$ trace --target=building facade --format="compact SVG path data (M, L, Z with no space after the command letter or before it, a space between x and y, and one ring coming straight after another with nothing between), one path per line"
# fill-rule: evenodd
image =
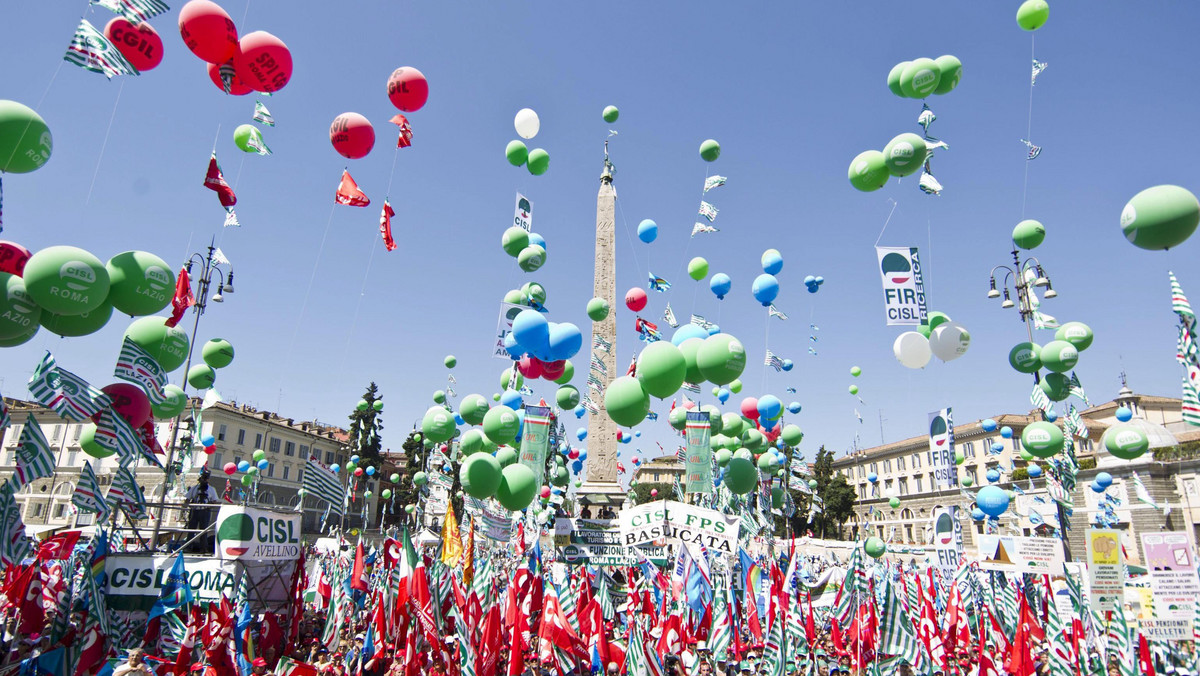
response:
M676 455L671 454L646 461L638 466L633 475L633 481L640 483L672 483L684 480L685 468Z

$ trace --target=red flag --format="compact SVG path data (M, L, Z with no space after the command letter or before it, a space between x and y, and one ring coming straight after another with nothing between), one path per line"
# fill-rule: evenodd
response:
M1138 662L1143 676L1156 676L1156 672L1147 639L1144 633L1139 632Z
M397 114L390 119L391 123L398 125L399 129L399 135L397 148L401 148L410 147L413 134L411 127L406 117L401 114Z
M227 597L222 596L220 603L210 603L203 633L206 655L208 662L218 674L231 674L236 673L230 655L229 645L232 639L234 624L233 609Z
M172 305L172 316L164 322L165 326L170 327L175 327L182 318L186 310L196 303L190 284L190 279L186 267L182 267L177 277L177 281L175 294L171 301Z
M365 554L363 545L360 539L356 547L355 556L350 581L350 588L356 590L367 591L368 587L365 575Z
M555 649L587 659L588 655L583 646L583 642L571 627L570 623L562 609L555 589L552 585L549 592L544 597L544 604L538 634L540 643L539 650L542 662L548 661L555 656ZM672 615L675 620L678 628L678 616ZM678 632L676 628L676 638L678 641Z
M190 613L184 637L173 668L174 676L187 676L194 659L194 648L197 642L202 638L201 634L204 628L204 615L199 604L192 604Z
M806 621L806 637L811 650L817 638L815 626L815 621L811 599L811 591L806 591L806 595L808 603Z
M236 204L237 200L235 193L224 178L214 152L210 159L205 180L204 181L204 186L218 193L219 200L222 206L228 209Z
M19 618L18 632L26 636L42 632L45 621L44 608L42 602L42 585L40 571L40 564L36 562L27 566L22 566L6 591L11 604L16 607Z
M680 616L673 613L666 620L662 625L662 630L656 645L656 651L662 659L669 654L677 654L683 650Z
M74 676L93 676L104 666L112 651L109 646L105 636L100 630L98 621L90 612L85 619L83 631L79 645L79 655L77 664L73 672Z
M1004 664L1005 671L1015 676L1032 676L1036 671L1037 664L1032 655L1032 651L1037 642L1044 640L1044 633L1034 617L1029 607L1024 593L1019 593L1020 603L1016 630L1013 642L1013 646L1008 658Z
M81 535L81 531L73 530L58 534L42 542L37 553L37 557L40 561L61 560L69 559L73 550Z
M479 644L479 649L476 654L476 676L495 676L498 663L501 633L501 620L499 604L493 604L485 616Z
M339 186L335 194L335 200L337 204L359 207L365 207L370 204L370 200L359 188L357 184L348 172L349 171L344 169Z
M385 199L380 219L380 232L387 251L391 251L398 248L392 236L390 220L395 214L389 202Z
M305 563L305 555L302 549L297 564L293 584L293 603L291 612L292 618L285 646L281 654L289 653L295 645L300 633L300 626L304 611L304 597L307 586L307 573Z

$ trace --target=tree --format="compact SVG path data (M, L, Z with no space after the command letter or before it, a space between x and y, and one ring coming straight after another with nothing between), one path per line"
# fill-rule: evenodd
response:
M823 445L818 449L813 465L813 479L817 485L810 491L821 499L822 504L821 511L810 515L812 504L811 495L798 491L792 491L793 499L796 503L796 511L791 520L793 532L798 535L810 530L818 537L832 537L840 539L841 527L852 512L855 499L854 489L846 482L844 475L833 473L833 452L827 451Z
M643 504L657 500L674 499L674 484L665 482L644 482L640 481L632 489L633 496L636 504ZM652 490L658 490L657 496L651 496Z
M349 417L351 423L348 430L350 454L360 456L359 464L364 466L368 464L379 467L381 463L381 457L383 424L381 414L383 403L376 384L372 381L367 388L365 394Z

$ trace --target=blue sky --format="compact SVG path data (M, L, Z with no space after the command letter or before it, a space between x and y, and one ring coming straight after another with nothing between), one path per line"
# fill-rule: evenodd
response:
M1200 10L1188 3L1054 3L1049 23L1036 34L1036 57L1050 64L1035 90L1032 139L1046 150L1032 165L1023 209L1031 40L1013 21L1017 3L474 3L276 3L224 0L240 31L267 30L287 41L296 65L288 88L265 101L278 123L265 134L274 156L243 155L232 144L233 127L251 120L255 96L229 97L217 90L177 34L178 6L154 21L167 50L162 66L137 78L107 80L61 62L84 3L25 3L0 25L0 53L8 67L1 95L37 107L54 132L55 154L42 171L4 177L4 236L30 247L76 244L104 259L131 248L153 251L175 266L215 236L235 267L237 292L204 316L199 340L222 336L235 344L238 359L216 381L224 397L340 425L371 379L385 396L386 444L395 448L447 379L442 356L456 354L458 394L497 392L503 362L489 356L499 302L506 291L532 279L547 287L551 319L589 326L583 307L591 296L595 199L606 131L616 129L618 296L653 272L674 283L669 295L652 294L646 317L656 321L668 299L679 316L700 312L743 341L750 351L743 395L773 394L801 402L808 455L821 443L844 451L860 433L863 446L889 441L923 432L927 412L952 404L959 422L1028 409L1029 379L1007 367L1007 349L1026 336L1014 313L985 298L988 270L1008 258L1011 228L1024 217L1041 219L1049 233L1037 252L1061 295L1044 308L1061 320L1086 321L1098 336L1077 369L1094 401L1112 397L1122 368L1137 392L1180 396L1166 270L1174 268L1186 290L1200 296L1195 239L1168 253L1137 250L1121 237L1117 219L1128 197L1149 186L1172 182L1194 190L1195 96L1188 91L1200 51L1191 34ZM893 97L884 78L897 61L949 53L965 63L959 89L929 101L939 118L930 132L951 144L933 166L946 191L937 198L920 194L913 177L863 195L844 178L851 158L916 127L921 102ZM956 362L907 371L891 355L898 327L886 327L873 246L891 206L899 203L880 245L921 246L931 304L972 330L972 349ZM96 384L106 384L127 320L116 316L101 333L64 340L43 331L27 345L0 351L4 394L25 397L24 381L44 350ZM395 154L385 79L401 65L419 67L431 82L429 103L413 115L414 145ZM518 189L534 200L534 229L548 239L548 263L537 274L523 274L498 246ZM550 172L537 178L503 159L516 111L536 109L543 125L533 143L551 154ZM379 141L369 157L347 163L328 144L328 123L345 110L363 113L374 123ZM777 304L791 320L770 322L749 293L762 250L774 247L786 259ZM242 228L225 230L216 196L201 185L214 137L225 174L236 186ZM721 232L688 240L704 179L707 172L728 176L728 185L710 193ZM721 302L683 271L695 254L734 279L732 294ZM339 174L347 164L373 206L331 208ZM663 419L621 455L658 456L653 440L675 446ZM385 194L395 207L396 252L384 252L376 228ZM632 313L620 308L619 367L638 349ZM789 375L763 371L763 343L798 365ZM637 243L634 230L643 217L658 221L661 236L652 245ZM710 166L698 159L698 144L711 136L722 143L722 157ZM617 124L604 124L599 113L608 103L621 107ZM820 294L805 292L806 274L825 276ZM817 356L808 355L810 323L820 326ZM101 29L110 15L98 8L89 17ZM579 356L576 384L582 388L587 356ZM550 400L554 387L539 382L535 391ZM846 393L853 381L866 405Z

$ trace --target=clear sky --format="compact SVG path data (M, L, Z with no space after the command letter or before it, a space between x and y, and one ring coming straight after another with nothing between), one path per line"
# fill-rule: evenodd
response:
M216 380L222 395L292 416L342 425L369 381L377 381L387 404L385 444L394 448L446 383L443 355L457 355L457 394L497 392L503 362L489 356L500 299L530 279L546 286L551 319L590 327L583 307L591 296L595 200L605 135L616 129L618 296L653 272L675 285L670 294L653 294L644 316L657 322L667 299L681 319L700 312L748 345L745 396L770 392L803 405L804 450L870 445L886 441L923 433L927 412L951 404L959 422L1028 409L1029 378L1009 369L1005 355L1026 334L1015 313L985 298L989 268L1008 259L1010 229L1024 217L1042 220L1049 234L1037 252L1061 295L1043 308L1060 319L1088 322L1097 338L1076 369L1094 402L1116 394L1122 369L1138 392L1179 397L1167 269L1200 300L1197 238L1168 253L1138 250L1122 238L1117 219L1128 197L1149 186L1170 182L1195 190L1197 7L1193 3L1054 2L1049 23L1036 34L1036 58L1047 62L1032 104L1032 139L1045 150L1024 172L1032 38L1013 21L1018 2L658 3L222 2L243 33L265 29L287 41L296 63L291 83L266 102L278 123L265 134L274 156L243 155L232 143L233 128L250 120L256 96L228 97L215 88L176 30L179 2L152 22L164 39L166 58L157 70L109 82L61 60L85 2L10 2L0 32L5 75L0 95L38 108L54 133L54 156L38 173L4 176L4 236L34 250L56 244L80 245L103 259L132 248L153 251L175 266L215 237L236 269L236 291L202 319L199 338L225 337L238 357ZM965 65L958 90L929 101L938 118L930 132L951 145L933 164L944 195L925 197L911 177L866 195L849 187L845 170L854 156L916 126L921 102L894 97L884 85L888 70L900 60L956 54ZM931 306L968 326L974 340L965 358L909 372L891 354L899 328L886 326L873 246L893 201L899 205L879 244L922 247ZM108 382L127 319L116 316L104 330L84 338L60 339L44 330L27 345L0 351L3 393L23 398L29 372L45 350L98 386ZM548 263L537 274L523 274L499 246L518 189L534 200L533 228L548 240ZM431 83L428 105L410 116L414 146L396 152L385 79L399 65L419 67ZM550 171L538 178L504 160L514 113L535 108L543 126L531 144L550 151ZM328 144L328 123L345 110L363 113L374 123L379 141L368 158L346 162ZM773 247L786 259L777 304L791 319L769 321L749 293L762 250ZM225 175L236 187L241 228L222 230L223 211L202 181L214 137ZM710 193L721 232L688 239L707 172L727 176L729 184ZM696 254L733 278L733 292L722 302L683 271ZM365 210L332 205L339 174L346 165L374 203ZM675 447L664 416L621 455L657 456L653 440ZM639 350L632 312L618 311L620 368ZM378 233L379 208L386 195L395 207L396 252L384 252ZM781 375L762 367L764 344L797 366ZM696 148L709 137L720 140L723 156L712 165L701 162ZM633 233L642 218L657 220L661 236L648 246ZM608 103L621 107L619 122L606 125L599 114ZM825 276L818 295L805 292L806 274ZM587 355L579 355L576 383L583 390ZM100 29L111 15L97 8L88 17ZM554 386L540 380L534 391L550 400ZM846 393L854 382L865 404Z

